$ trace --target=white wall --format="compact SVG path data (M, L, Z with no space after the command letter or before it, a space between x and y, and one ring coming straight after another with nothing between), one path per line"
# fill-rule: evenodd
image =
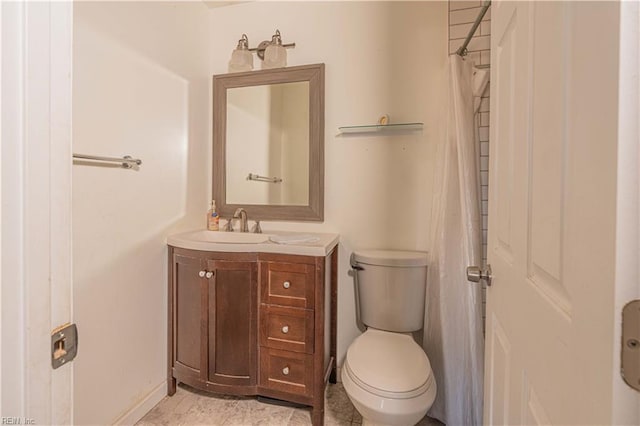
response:
M436 142L443 137L446 111L447 2L292 2L288 3L252 2L212 10L210 22L212 45L212 74L225 73L232 50L242 33L247 33L252 47L269 38L279 28L284 43L296 42L296 48L288 50L288 65L326 63L325 116L325 222L321 224L287 223L264 223L263 229L286 229L339 232L341 236L339 267L338 356L341 364L348 345L359 333L356 324L352 278L348 274L350 253L356 248L426 249L430 223L433 164ZM358 136L354 137L337 136L339 125L373 124L381 114L390 114L391 122L420 121L426 123L423 133L385 137Z
M133 423L166 394L167 253L166 235L185 228L204 227L207 198L210 134L210 92L208 10L202 3L111 3L77 2L74 6L73 150L78 153L114 156L131 155L144 161L139 171L75 164L73 171L74 314L79 330L79 354L74 364L75 424Z

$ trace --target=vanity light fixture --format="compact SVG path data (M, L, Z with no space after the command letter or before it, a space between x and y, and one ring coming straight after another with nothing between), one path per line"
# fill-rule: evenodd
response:
M249 49L249 45L248 38L246 34L242 34L242 38L238 42L237 48L232 52L231 60L229 62L228 68L229 72L236 72L251 71L253 68L253 56Z
M253 58L250 52L256 52L259 59L264 61L262 67L264 69L286 67L286 48L293 48L297 45L293 43L282 44L281 32L277 29L271 40L263 40L257 47L249 48L249 43L246 34L243 34L235 50L233 51L231 60L229 63L229 72L236 72L249 71L253 69Z

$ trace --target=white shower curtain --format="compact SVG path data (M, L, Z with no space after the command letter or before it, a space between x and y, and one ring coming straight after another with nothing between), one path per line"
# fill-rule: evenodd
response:
M431 362L438 388L437 397L428 415L451 425L478 425L482 423L484 347L481 285L466 280L466 266L481 265L481 222L479 194L476 134L474 116L479 106L479 99L486 86L488 75L486 71L474 69L473 65L457 55L451 55L449 63L449 107L447 137L438 148L434 195L432 232L430 238L424 338L424 348Z

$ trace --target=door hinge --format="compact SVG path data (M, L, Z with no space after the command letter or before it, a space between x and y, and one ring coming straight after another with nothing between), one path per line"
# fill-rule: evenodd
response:
M51 359L53 369L56 369L65 364L73 360L77 356L78 340L78 334L76 325L67 323L53 330L51 337Z
M622 311L622 325L621 374L624 381L631 387L636 390L640 391L640 300L634 300L625 305Z

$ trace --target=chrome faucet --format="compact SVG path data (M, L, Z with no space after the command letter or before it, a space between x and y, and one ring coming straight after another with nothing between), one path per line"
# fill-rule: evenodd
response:
M234 213L233 217L229 220L231 221L234 219L240 219L240 232L249 232L247 215L246 211L242 208L238 208Z

